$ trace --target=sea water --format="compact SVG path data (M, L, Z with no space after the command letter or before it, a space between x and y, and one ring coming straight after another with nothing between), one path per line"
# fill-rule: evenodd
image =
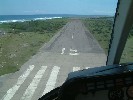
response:
M49 14L47 15L0 15L0 23L4 23L15 22L21 22L35 20L43 20L50 19L61 18L63 17L59 15Z

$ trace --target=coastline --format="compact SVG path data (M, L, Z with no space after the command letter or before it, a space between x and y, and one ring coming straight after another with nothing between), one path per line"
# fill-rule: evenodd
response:
M52 19L63 18L61 17L43 17L41 18L37 18L25 19L16 19L8 20L4 20L0 21L0 24L5 23L20 22L30 21L43 20Z

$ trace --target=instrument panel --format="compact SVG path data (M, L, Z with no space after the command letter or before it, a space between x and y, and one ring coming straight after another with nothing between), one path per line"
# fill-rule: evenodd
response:
M86 94L82 93L79 93L75 98L75 100L100 100L98 99L105 100L133 100L133 78L131 77L126 77L124 78L120 78L116 79L118 78L112 80L110 79L104 79L104 78L99 80L91 81L93 82L86 83L87 91L87 93Z
M109 90L105 90L93 92L89 92L85 95L81 93L76 96L75 99L76 100L133 100L133 86L130 86L126 88L113 88Z
M62 86L59 93L61 99L58 100L101 100L133 100L133 65L116 65L114 66L109 66L98 68L94 68L87 70L80 71L72 73L69 75L67 80Z
M45 95L41 98L38 100L133 100L133 63L127 63L126 64L107 66L98 67L82 70L75 72L70 73L67 78L67 79L63 84L63 85L53 90Z

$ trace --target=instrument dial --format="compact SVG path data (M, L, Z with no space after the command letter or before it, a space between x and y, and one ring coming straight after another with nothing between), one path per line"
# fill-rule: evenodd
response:
M128 88L127 89L126 93L128 97L129 98L133 99L133 86L131 86Z

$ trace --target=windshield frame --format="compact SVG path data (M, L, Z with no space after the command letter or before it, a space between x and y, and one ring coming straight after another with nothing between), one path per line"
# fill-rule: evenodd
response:
M133 23L133 18L132 20L133 16L132 10L133 8L133 1L131 0L118 0L116 12L115 17L112 33L110 42L109 51L106 64L108 65L119 64L122 54L123 51L128 37L129 33Z

